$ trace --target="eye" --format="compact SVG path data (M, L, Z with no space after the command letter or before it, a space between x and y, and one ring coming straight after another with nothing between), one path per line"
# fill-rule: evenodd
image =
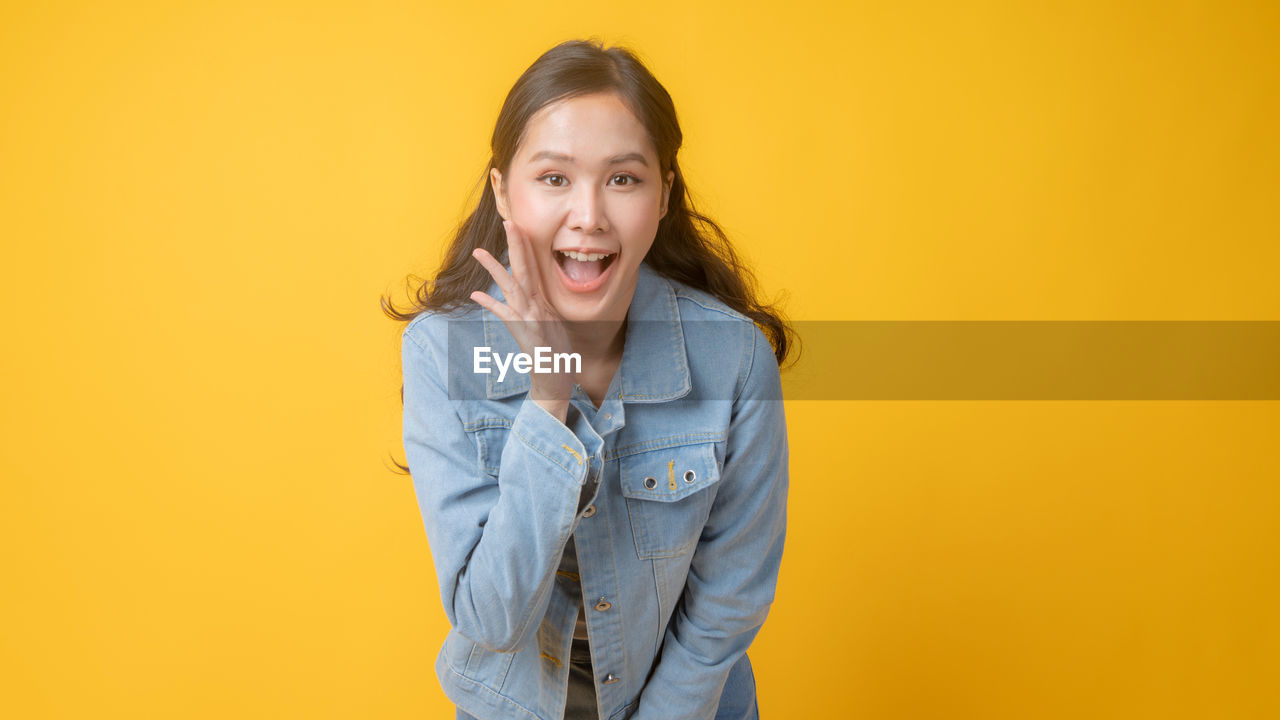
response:
M552 173L553 174L547 174L539 177L538 180L545 181L554 178L558 179L563 182L557 183L550 183L552 187L563 187L564 181L567 182L567 178L561 175Z
M621 174L613 176L614 181L621 178L629 181L620 185L624 186L630 186L638 184L641 182L638 178L629 174Z

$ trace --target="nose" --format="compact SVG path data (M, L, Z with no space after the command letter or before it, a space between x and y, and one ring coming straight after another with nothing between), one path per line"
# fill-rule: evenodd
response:
M568 220L570 228L588 235L608 231L609 227L605 211L603 189L588 183L582 183L578 187L571 200L571 206Z

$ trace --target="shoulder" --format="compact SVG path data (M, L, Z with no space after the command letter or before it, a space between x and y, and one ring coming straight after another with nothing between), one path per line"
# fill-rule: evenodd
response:
M676 296L682 319L687 315L694 320L736 321L752 325L750 318L735 310L709 292L695 288L673 279L664 277Z
M430 310L422 312L407 324L402 333L405 338L424 344L433 340L447 335L450 325L456 323L481 322L483 318L481 313L483 309L478 305L471 305L448 310Z
M735 400L744 394L751 396L771 395L780 382L779 370L770 340L751 318L732 308L710 293L665 277L676 297L683 331L691 363L698 364L697 358L702 358L713 367L716 375L733 382L732 390L724 388Z
M465 339L461 334L474 334L478 337L483 337L483 319L479 305L468 307L466 306L449 311L429 310L418 315L405 326L402 332L402 349L406 357L414 356L433 359L434 363L443 364L451 345L450 338L454 338L453 345L458 345L458 340Z
M752 347L758 339L767 346L768 342L762 332L752 319L731 307L709 292L689 286L676 280L667 279L676 297L682 324L688 327L692 324L710 323L734 329L743 344L739 347L745 355L751 355Z

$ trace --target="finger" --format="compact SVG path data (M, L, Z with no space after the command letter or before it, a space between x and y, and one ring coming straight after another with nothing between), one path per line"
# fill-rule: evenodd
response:
M470 294L470 298L496 315L505 323L520 321L520 316L516 314L513 310L486 293L481 291L475 291Z
M471 299L494 313L503 323L519 347L527 353L532 354L539 342L536 337L528 334L528 322L509 307L482 291L475 291L470 294Z
M542 285L542 277L541 268L546 259L540 257L528 235L516 228L516 235L513 241L513 247L519 247L522 270L527 273L529 279L524 284L532 307L542 309L542 315L546 315L546 310L551 309L547 296Z
M473 257L487 270L502 290L507 304L516 311L522 313L527 306L527 302L525 294L507 270L487 251L481 248L475 248L472 253Z
M549 302L542 286L542 276L541 268L546 259L540 258L534 249L532 241L521 230L518 241L522 248L522 258L524 270L531 276L525 287L528 292L531 302L540 306L549 306Z
M531 277L531 271L532 254L525 235L511 220L503 222L507 238L512 274L530 298L536 297L538 288L536 277Z

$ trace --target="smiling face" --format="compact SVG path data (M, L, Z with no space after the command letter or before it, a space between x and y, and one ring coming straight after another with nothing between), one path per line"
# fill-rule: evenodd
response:
M495 168L490 177L500 215L516 224L529 239L537 256L542 286L549 301L568 322L620 321L625 317L636 287L639 266L653 243L660 219L665 215L674 171L662 177L656 152L645 128L615 93L601 93L576 97L545 106L531 117L505 177Z

